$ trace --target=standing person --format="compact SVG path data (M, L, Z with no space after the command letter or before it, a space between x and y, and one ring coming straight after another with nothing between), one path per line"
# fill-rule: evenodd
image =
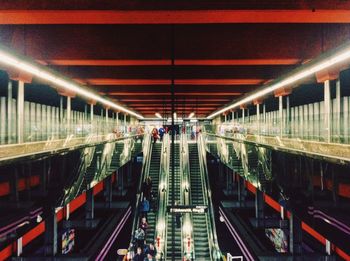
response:
M152 132L153 142L153 143L157 143L156 142L158 138L158 132L157 128L153 128Z
M145 248L145 253L146 255L149 254L153 257L155 257L157 253L157 251L153 243L150 243L148 247L147 245Z
M142 249L143 248L139 247L137 248L137 252L133 259L133 261L144 261L144 255L142 251Z
M145 197L143 201L142 201L140 206L141 214L142 217L146 217L147 219L147 213L148 213L150 209L149 202Z
M154 258L155 257L150 254L146 254L148 255L144 258L144 261L156 261L156 259Z
M165 128L164 130L163 126L159 128L159 131L160 141L164 140L163 139L164 134L165 132Z
M142 187L142 191L145 198L150 201L151 200L152 186L152 180L150 176L143 182Z
M149 226L145 217L142 217L141 220L140 225L139 227L144 230L145 234L146 237L147 231L148 226Z
M138 248L142 248L144 246L145 234L144 230L143 229L139 227L134 233L134 239L136 242L136 247Z

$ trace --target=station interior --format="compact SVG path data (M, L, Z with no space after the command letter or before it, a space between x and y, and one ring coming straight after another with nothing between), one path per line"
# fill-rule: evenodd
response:
M325 261L350 260L350 0L244 0L167 1L117 0L0 0L0 260L52 260L215 261L296 260Z

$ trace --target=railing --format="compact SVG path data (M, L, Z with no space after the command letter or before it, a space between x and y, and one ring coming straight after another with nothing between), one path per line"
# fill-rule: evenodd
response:
M227 261L231 261L236 260L243 261L243 256L233 256L229 253L227 253Z
M203 185L204 197L206 203L208 207L207 220L208 234L211 257L211 260L221 260L222 255L219 247L216 230L215 219L215 215L214 208L212 202L212 197L210 188L210 184L207 167L206 156L205 142L204 141L203 135L200 134L198 138L198 148L200 163L200 167Z
M167 191L167 181L169 174L170 145L169 135L165 134L163 138L160 163L159 184L158 201L159 201L156 226L156 233L157 245L156 243L157 251L157 260L165 260L166 256L166 225L167 221L166 217L167 199L168 194Z
M180 162L182 179L181 190L182 188L181 198L183 205L192 205L190 196L191 194L190 178L189 177L190 173L189 162L189 153L187 139L187 134L182 134L180 138L181 139L180 146L181 146L180 151ZM194 243L192 215L191 213L185 213L183 216L183 223L182 230L184 235L182 238L182 251L185 255L185 260L192 260L194 256ZM189 244L188 246L188 240L190 240Z
M134 209L135 213L132 228L132 236L131 241L132 243L133 235L134 231L136 230L139 224L139 207L143 197L142 190L142 185L145 180L147 175L149 172L151 157L152 146L151 141L151 135L147 134L145 134L143 140L143 162L142 166L141 175L137 189L138 188L136 196L135 208Z
M16 99L8 100L7 97L0 97L0 144L14 144L21 140L21 142L51 141L53 140L64 139L68 137L73 138L79 138L86 137L90 135L104 135L110 133L114 133L117 137L121 137L129 133L134 135L137 131L138 126L129 124L125 125L123 120L118 120L113 117L107 117L102 114L93 116L89 113L71 110L69 114L66 109L61 109L58 107L44 105L25 101L24 103L23 128L18 133L17 128ZM20 135L21 139L17 136Z
M235 133L268 136L306 140L310 140L322 142L329 142L350 144L350 97L342 97L340 102L336 99L331 100L331 111L330 115L324 113L324 101L292 107L288 111L285 107L282 112L282 119L279 111L273 111L261 113L258 115L251 115L234 119L233 121L224 123L219 125L205 126L205 131L224 136L231 136ZM328 126L328 116L330 124Z

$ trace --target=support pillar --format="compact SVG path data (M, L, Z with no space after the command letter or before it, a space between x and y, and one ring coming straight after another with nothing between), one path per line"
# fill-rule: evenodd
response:
M60 96L60 124L63 124L63 96Z
M266 131L267 131L266 120L266 105L264 102L263 107L263 124Z
M326 80L324 83L324 117L325 135L325 141L327 142L331 142L331 101L330 84L330 80Z
M110 175L105 179L104 184L104 192L105 200L107 207L111 207L113 199L112 198L112 180L112 175Z
M242 108L242 125L246 124L245 123L245 110L246 109Z
M286 126L285 124L286 133L288 136L289 138L290 130L290 103L289 96L286 96L286 117L285 121L286 123L285 122Z
M10 80L8 81L7 98L7 139L8 139L7 141L9 144L12 143L12 106L12 80Z
M66 119L67 127L67 134L71 134L71 97L69 96L67 96L67 106L66 110L67 115Z
M283 135L283 97L281 94L279 97L279 124L280 126L279 127L280 129L279 134L281 138Z
M93 189L88 189L86 192L86 196L85 213L85 219L88 221L90 221L94 219L94 200Z
M234 123L235 117L235 111L232 110L231 114L232 116L232 123Z
M19 81L18 83L17 102L17 142L19 143L23 143L24 141L24 83L23 81Z
M245 200L244 185L241 183L245 181L237 174L238 179L237 182L237 187L238 201L240 204L241 205L243 204Z
M47 188L47 179L48 173L50 169L50 158L43 160L43 170L40 176L40 190L42 195L45 196L46 196Z
M257 128L257 134L261 135L260 134L261 131L259 130L261 129L260 126L260 104L258 103L256 104L257 116L257 125L258 123Z
M19 198L18 191L18 168L21 166L15 166L13 175L11 175L10 180L10 201L16 203L18 203Z
M109 130L108 121L108 107L105 107L105 121L104 125L105 125L103 132L103 134L106 134L111 132L111 130Z
M45 219L45 256L50 257L54 257L57 253L57 220L55 210L55 208L51 208L46 218Z
M127 133L126 118L127 116L125 113L124 115L124 133Z
M119 131L118 127L119 123L119 112L117 112L116 115L116 120L117 130Z
M291 212L289 220L290 224L289 226L290 230L290 234L289 238L290 240L289 245L290 249L290 253L294 255L298 255L302 254L302 223L300 219L292 213Z
M339 142L343 141L341 139L341 85L339 77L336 82L336 127L335 125L336 130L335 133L337 137L337 141Z
M264 212L264 193L258 189L256 190L255 199L255 217L257 220L258 224L263 223L264 217L265 219Z

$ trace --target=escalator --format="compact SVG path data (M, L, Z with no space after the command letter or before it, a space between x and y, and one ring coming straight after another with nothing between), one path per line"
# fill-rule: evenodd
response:
M120 166L120 155L122 154L124 147L124 142L117 142L115 148L112 158L110 166L110 170L113 171L117 170Z
M193 213L192 216L193 229L194 245L195 256L196 260L210 260L210 250L208 237L209 233L207 226L207 214L203 214ZM199 159L198 150L198 145L190 142L189 147L190 178L191 198L192 205L201 206L205 205L205 202L203 190L202 179L200 171Z
M152 191L154 192L158 192L159 182L160 163L161 153L162 144L160 143L157 143L153 144L152 149L151 160L149 170L149 176L151 177L152 181ZM149 225L147 232L146 240L147 244L152 243L154 242L156 223L156 215L157 207L153 207L151 211L148 213L147 217L147 221ZM157 202L158 201L157 197L159 193L154 193L155 198L154 198L153 202Z
M100 159L103 149L103 147L101 146L97 146L95 150L93 158L89 167L87 167L82 184L80 187L80 190L78 194L80 194L84 191L88 190L90 187L91 182L93 181L98 170L97 170L99 166L98 167L98 162Z
M175 225L175 229L173 232L173 224L175 224L175 216L168 213L167 220L167 234L166 238L167 242L166 247L166 260L172 260L174 254L174 260L182 260L181 227L177 228ZM175 179L174 186L174 202L177 202L177 204L181 204L180 199L181 201L180 192L181 185L180 166L180 153L179 149L181 144L175 143L174 164L175 170L174 175L175 173L174 181ZM172 205L173 190L172 181L172 161L170 161L170 168L168 180L168 196L167 205L170 206ZM170 158L172 157L172 153L170 153ZM174 242L172 241L174 235Z
M244 172L242 165L241 159L239 159L234 148L232 143L231 142L227 144L229 153L230 160L230 164L233 170L243 176Z

